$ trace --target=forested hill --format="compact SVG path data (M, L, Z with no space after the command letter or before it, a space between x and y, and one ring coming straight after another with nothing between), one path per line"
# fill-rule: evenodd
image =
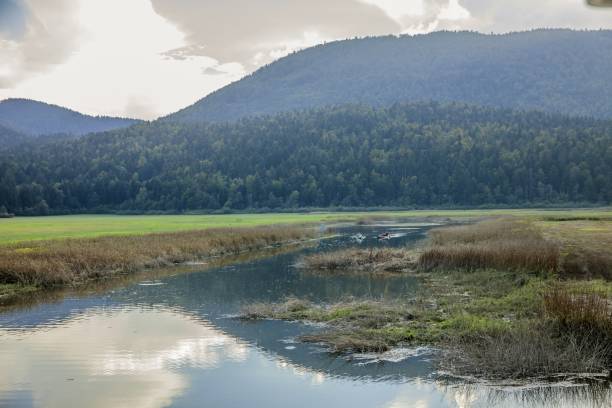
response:
M28 139L27 136L13 130L4 126L0 125L0 151L4 148L16 145L23 142Z
M24 99L7 99L0 102L0 124L21 133L32 136L51 135L61 134L76 135L113 130L127 127L139 122L138 120L109 117L97 117L85 115L69 109L36 101Z
M381 109L359 106L346 106L241 120L235 123L182 125L163 122L140 125L109 133L92 135L75 141L17 148L8 156L0 157L0 204L19 214L44 213L50 210L81 211L85 209L160 210L273 208L341 205L348 206L522 204L529 203L582 202L610 203L612 199L612 122L535 113L525 113L453 104L426 103L422 104L400 104Z
M221 121L262 114L347 103L359 103L383 107L396 102L423 101L459 101L475 104L528 110L533 109L612 119L612 47L612 31L535 30L501 35L487 35L471 32L435 32L428 35L368 38L340 41L318 46L287 56L212 94L167 119L179 121Z

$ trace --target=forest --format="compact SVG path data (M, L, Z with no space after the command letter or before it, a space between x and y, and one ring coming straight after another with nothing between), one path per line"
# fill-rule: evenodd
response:
M164 211L269 209L344 206L451 206L551 204L584 202L606 204L612 200L612 122L583 117L482 107L457 103L398 103L386 108L345 105L242 119L232 123L185 124L167 120L141 124L124 129L89 135L76 140L57 140L46 143L25 143L0 153L0 211L23 215L93 211Z

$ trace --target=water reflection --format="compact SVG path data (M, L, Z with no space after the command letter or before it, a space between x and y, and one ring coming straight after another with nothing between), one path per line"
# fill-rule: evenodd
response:
M508 386L473 384L440 385L440 391L446 395L455 402L457 407L476 408L483 407L495 407L502 408L509 407L552 408L597 407L606 408L612 406L612 391L609 383L601 381L580 383L565 381L556 383L542 383Z
M32 406L57 407L87 406L92 407L126 406L139 407L160 407L168 405L189 386L189 378L179 370L185 366L212 370L225 360L236 362L244 361L248 354L247 345L225 334L204 321L197 321L175 312L162 309L122 308L118 309L93 309L84 314L47 329L28 332L20 331L5 332L1 336L2 347L1 351L2 369L0 373L0 406L17 406L27 393Z
M331 356L315 346L293 342L295 337L318 328L308 325L277 321L245 322L229 317L245 303L256 301L276 301L290 295L321 301L336 301L345 297L398 298L415 296L419 289L418 282L409 276L343 275L326 276L304 273L292 267L300 253L332 249L353 244L348 237L358 231L368 234L362 245L406 245L423 236L425 227L403 226L402 237L381 243L373 238L384 226L348 230L343 236L321 242L316 248L276 252L270 256L233 264L211 262L206 268L200 266L156 272L144 278L128 277L121 288L116 282L72 296L57 298L55 303L35 305L0 315L0 407L149 407L234 406L297 407L301 406L368 407L609 406L612 399L609 385L583 387L563 385L522 388L442 383L435 375L429 354L420 350L408 350L401 360L393 352L387 356Z

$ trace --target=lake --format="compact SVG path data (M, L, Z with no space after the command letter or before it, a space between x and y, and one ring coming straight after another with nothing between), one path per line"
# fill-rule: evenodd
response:
M301 255L314 251L325 251L347 246L410 245L423 238L429 226L424 223L339 228L337 236L312 242L308 245L249 256L244 259L191 266L188 271L179 269L134 278L125 286L99 288L85 293L69 293L52 302L37 304L0 315L0 407L319 407L429 407L610 406L612 398L609 386L587 386L568 383L541 383L516 386L485 384L465 379L451 379L435 370L435 350L424 348L398 349L382 354L339 356L329 354L321 346L294 342L295 337L321 328L315 325L270 320L253 322L235 319L243 305L255 302L281 301L290 295L324 303L354 298L389 299L411 298L419 292L419 281L412 276L344 275L322 276L293 267ZM393 239L380 242L375 236L382 231L391 231ZM361 243L356 243L351 236L359 231L368 237Z

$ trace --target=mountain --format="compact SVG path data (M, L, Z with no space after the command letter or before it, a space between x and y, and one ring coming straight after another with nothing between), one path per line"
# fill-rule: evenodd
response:
M88 116L66 108L41 102L24 99L7 99L0 102L0 125L7 127L24 134L32 136L63 134L78 135L124 128L140 122L139 120L121 118Z
M155 210L236 209L345 206L408 206L552 203L583 202L612 203L612 121L532 112L522 112L451 103L398 104L385 108L351 105L286 113L215 124L182 124L160 121L77 139L16 148L6 157L0 157L0 203L16 214L43 214L49 211L77 212L85 210Z
M488 35L471 32L442 32L413 36L364 38L334 42L300 51L279 60L234 83L219 90L190 106L166 118L173 121L188 122L233 120L249 116L348 103L357 103L375 106L387 106L395 102L416 101L457 101L481 105L592 116L600 118L612 118L612 50L612 31L542 30L499 35Z

